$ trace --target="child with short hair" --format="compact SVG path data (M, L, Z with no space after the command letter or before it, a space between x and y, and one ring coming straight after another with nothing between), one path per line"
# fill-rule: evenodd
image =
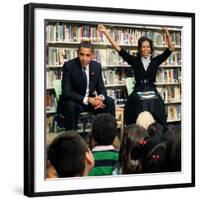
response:
M83 176L87 176L89 172L92 168L94 165L94 161L93 156L87 145L78 132L77 132L73 130L69 130L71 131L66 131L61 134L53 140L53 142L49 145L47 153L48 159L50 163L55 169L59 178L68 177Z
M114 148L112 144L114 140L117 135L117 124L115 118L111 114L105 113L101 113L103 114L98 114L93 122L92 127L92 136L96 144L92 150L93 155L95 160L95 165L94 167L89 174L90 176L111 175L114 168L118 160L118 151Z

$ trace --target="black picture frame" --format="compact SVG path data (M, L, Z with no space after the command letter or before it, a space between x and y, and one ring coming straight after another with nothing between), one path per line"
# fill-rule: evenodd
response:
M48 4L41 4L31 3L24 6L24 195L31 197L36 196L59 195L68 195L75 194L94 193L127 191L140 190L155 189L168 188L191 187L195 186L195 13L157 11L144 10L126 9L116 8L94 7ZM35 52L37 51L35 43L36 41L36 34L38 30L35 28L36 18L36 10L57 11L57 12L66 11L71 11L79 13L83 11L97 13L110 13L111 17L113 14L130 15L153 16L157 18L171 16L169 17L188 19L190 30L188 30L191 35L189 43L191 50L189 53L191 57L189 61L191 65L191 77L187 77L191 80L190 84L191 96L187 97L190 100L191 104L189 109L191 113L191 119L189 119L190 125L190 142L191 152L189 165L191 169L190 172L190 181L184 182L184 181L177 183L173 182L166 184L157 184L151 185L145 184L137 186L124 186L99 188L79 189L79 188L68 190L49 190L37 191L35 190L36 186L35 160L37 145L35 124L37 116L36 111L36 100L37 92L35 86L37 77L36 72L36 63Z

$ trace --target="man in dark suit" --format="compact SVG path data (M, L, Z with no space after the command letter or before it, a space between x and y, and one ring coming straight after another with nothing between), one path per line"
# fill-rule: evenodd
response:
M94 51L92 44L88 41L82 41L79 46L78 51L78 57L69 61L64 63L63 67L62 90L62 94L60 98L61 106L61 111L64 116L65 126L66 130L77 129L78 118L80 113L84 111L91 112L95 114L105 112L110 114L115 115L115 109L114 100L110 97L107 96L106 90L103 81L101 71L101 65L97 62L92 60Z

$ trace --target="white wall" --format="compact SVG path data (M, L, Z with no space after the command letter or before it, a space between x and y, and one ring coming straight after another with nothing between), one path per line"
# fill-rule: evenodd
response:
M0 176L1 186L0 199L27 199L23 195L23 5L30 2L25 0L20 1L12 0L7 0L1 3L0 34L0 64L1 68L0 89L1 93L0 110L1 114L0 145ZM90 6L117 7L137 9L158 10L168 11L191 12L196 12L196 25L200 25L200 17L199 10L200 6L196 5L198 1L191 1L170 0L166 1L158 0L145 0L141 1L127 0L122 1L118 0L109 0L105 2L102 0L84 0L62 0L50 1L45 0L41 1L33 1L40 3L48 3L81 5ZM80 198L89 200L96 199L122 199L127 198L140 199L144 199L148 198L153 199L189 199L195 196L199 193L200 179L199 168L200 170L200 158L196 156L196 188L172 189L140 191L121 193L94 194L78 196L80 195L69 196L47 197L45 199L76 199ZM196 56L197 57L200 51L200 47L197 44L200 44L199 37L196 37ZM200 60L196 60L196 74L200 74L199 68L200 64ZM198 121L199 115L198 111L200 106L196 103L196 121ZM199 127L196 128L196 141L200 141L200 137L198 133ZM196 102L200 102L199 93L196 90ZM200 35L200 28L196 26L196 36ZM196 155L200 150L200 145L196 144ZM196 85L200 85L200 78L198 81L196 76Z

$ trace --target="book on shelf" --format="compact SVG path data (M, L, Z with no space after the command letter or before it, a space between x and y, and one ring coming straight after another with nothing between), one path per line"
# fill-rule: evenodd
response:
M127 64L119 55L117 51L116 53L116 50L111 49L107 49L107 65L123 65Z
M47 89L46 96L46 109L47 111L56 112L57 105L57 101L55 95L55 91L48 91Z
M181 71L180 68L173 68L169 69L163 68L159 68L157 73L156 76L156 82L161 83L178 83L182 80L180 80L181 75Z
M55 79L56 80L61 80L62 78L62 71L60 70L54 70L50 71L46 71L46 88L49 89L54 87L53 83Z
M49 132L47 133L52 132L52 128L53 120L54 117L51 115L47 115L45 119L45 121L46 127L45 125L46 129L46 132Z
M77 48L71 49L73 48L64 48L52 47L48 47L48 55L47 53L48 61L48 65L52 65L57 66L63 65L63 63L72 59L76 57L77 57L78 53L78 49Z
M176 121L181 120L181 106L179 105L168 105L166 106L167 114L167 120L172 121Z
M101 63L102 67L103 66L107 65L107 50L105 49L94 49L94 60L100 63Z
M164 66L180 66L181 64L181 52L179 51L175 51L173 52L172 52L168 59L161 64ZM160 51L156 50L155 52L154 50L154 54L153 56L161 55L160 54L164 51Z
M107 92L108 96L112 97L114 100L116 105L122 105L126 102L127 96L125 94L124 89L118 88L116 89L107 89Z
M117 85L121 85L119 84L125 85L125 81L126 77L130 76L129 75L127 71L123 68L114 68L110 69L102 70L102 75L104 82L105 85L112 85L116 84Z
M89 40L94 43L108 43L107 39L104 34L100 33L97 29L97 26L84 25L72 24L59 23L55 23L53 24L48 24L46 27L46 40L49 42L69 42L67 43L74 42L79 42L82 40Z
M158 92L164 101L166 103L170 102L171 103L181 102L181 87L176 85L174 86L173 84L173 86L157 87Z

